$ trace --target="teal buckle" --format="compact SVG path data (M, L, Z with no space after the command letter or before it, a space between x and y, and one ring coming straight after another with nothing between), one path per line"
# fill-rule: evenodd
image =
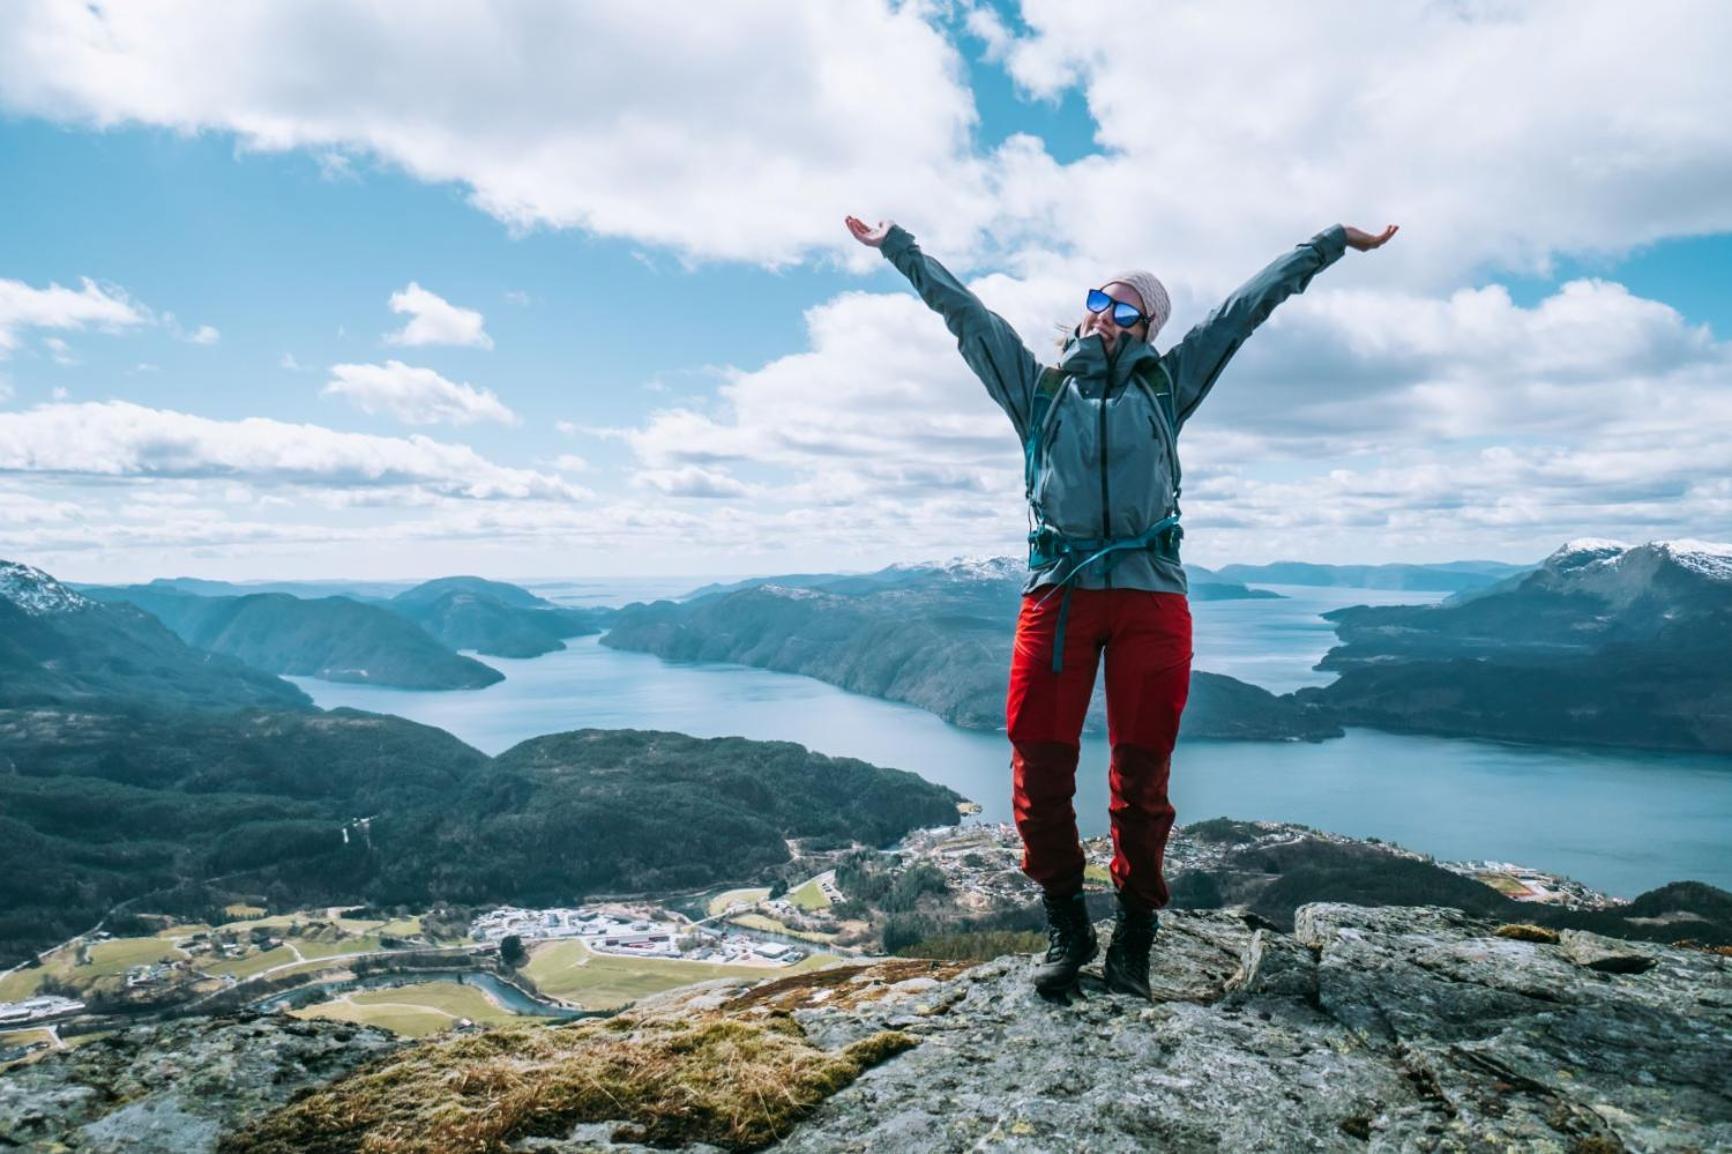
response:
M1056 592L1063 591L1058 619L1055 627L1052 669L1055 674L1062 672L1063 649L1072 584L1081 571L1098 559L1106 558L1102 576L1107 576L1127 551L1146 549L1165 553L1176 562L1183 529L1174 513L1143 533L1133 537L1102 539L1068 538L1049 527L1044 526L1030 533L1030 568L1039 571L1069 557L1084 555L1036 604L1037 609Z

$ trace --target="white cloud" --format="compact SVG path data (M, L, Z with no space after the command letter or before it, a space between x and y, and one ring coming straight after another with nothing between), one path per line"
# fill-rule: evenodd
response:
M35 289L21 281L0 278L0 359L18 347L20 333L25 329L38 328L75 331L90 328L111 332L147 323L151 319L147 311L136 305L118 288L100 286L87 278L82 280L82 289L75 291L51 282L46 289ZM64 349L64 342L50 336L47 341L59 341L59 348Z
M181 324L175 313L164 310L157 319L174 338L189 343L204 346L215 345L220 339L220 332L214 326L203 324L189 330Z
M977 6L968 11L965 20L965 26L970 33L982 41L985 46L984 58L989 61L1002 61L1014 42L1014 38L997 12L988 6Z
M302 365L292 353L285 352L279 359L278 364L282 369L293 372L301 371L308 367Z
M562 472L583 472L589 470L591 466L587 460L579 455L566 453L559 455L555 461L555 467Z
M1032 163L1017 183L1022 215L1049 220L1083 252L1126 255L1131 262L1193 278L1207 296L1226 289L1243 266L1336 220L1374 229L1396 221L1404 230L1366 275L1412 287L1447 287L1482 265L1545 271L1556 252L1621 253L1656 239L1732 230L1732 121L1718 111L1732 104L1732 73L1722 65L1732 38L1732 9L1708 3L1678 3L1645 10L1611 0L1571 4L1437 3L1415 0L1379 5L1373 21L1359 3L1150 6L1136 14L1136 35L1104 35L1094 10L1058 0L1025 0L1021 16L1033 31L1007 54L1010 73L1033 95L1056 96L1073 83L1085 94L1104 155L1062 168Z
M310 14L287 1L201 7L148 0L106 8L21 0L0 33L0 107L65 122L233 132L244 146L382 163L467 189L474 205L517 228L570 227L614 238L652 269L714 257L774 265L827 254L865 271L883 264L841 232L842 212L900 219L957 272L988 263L1010 271L972 282L1048 359L1050 322L1075 318L1079 287L1126 263L1155 269L1174 293L1166 346L1256 268L1328 223L1403 224L1399 238L1373 255L1350 253L1249 341L1186 433L1186 511L1198 560L1351 550L1533 553L1568 534L1725 536L1732 484L1712 475L1732 427L1727 346L1671 309L1590 274L1523 308L1487 271L1547 272L1558 254L1615 254L1658 239L1732 230L1732 121L1714 110L1732 106L1732 11L1717 5L1390 3L1369 23L1358 5L1149 6L1130 35L1101 35L1098 13L1049 0L1025 2L1016 32L987 8L963 4L967 46L983 43L1032 97L1057 98L1076 85L1096 122L1099 154L1061 165L1030 135L980 154L968 76L931 3L664 8L655 22L596 6L537 10L444 4L404 35L390 5ZM809 310L806 348L723 376L714 397L659 398L664 408L629 427L603 428L580 413L557 430L624 441L635 457L637 499L612 503L583 524L623 542L677 539L694 550L744 539L850 556L1014 549L1021 535L1021 488L1015 440L937 320L895 279L893 292L845 294ZM451 512L421 531L531 538L574 527L528 502ZM447 502L435 490L410 486L324 490L333 502ZM486 340L483 318L409 285L474 324L427 321L429 330ZM709 501L697 517L667 494L748 489L753 501ZM21 331L0 284L0 356ZM441 420L472 410L434 386Z
M410 366L394 359L382 364L338 364L331 367L332 378L325 386L322 394L341 396L366 413L386 413L411 425L446 423L461 425L483 420L516 425L519 419L492 391L448 380L432 369Z
M1236 356L1185 432L1186 512L1194 549L1217 560L1268 559L1278 544L1290 556L1390 555L1448 547L1476 555L1516 555L1591 529L1714 536L1728 487L1703 466L1732 433L1732 347L1669 307L1605 280L1571 280L1531 306L1519 306L1501 284L1434 297L1359 288L1333 290L1324 279L1281 307ZM1011 426L963 363L940 319L905 290L897 294L845 293L807 312L809 348L750 370L729 371L713 404L667 408L619 432L644 471L638 482L668 493L744 462L773 474L740 513L765 540L800 526L813 511L857 539L905 557L961 551L1014 551L1023 526L1020 456ZM1035 339L1063 309L1078 273L1066 262L1052 262L1022 280L992 275L971 285L987 304Z
M385 336L387 343L404 346L453 345L491 349L494 341L484 330L484 318L478 311L452 305L438 295L412 282L407 287L393 294L389 301L391 312L410 315L410 319L402 330Z
M844 212L900 219L958 261L1041 248L1156 269L1183 295L1216 296L1266 253L1339 219L1371 227L1398 220L1405 230L1368 276L1433 290L1489 263L1541 270L1556 252L1621 252L1659 238L1732 230L1732 117L1732 71L1723 67L1732 14L1724 5L1681 2L1650 9L1616 0L1563 4L1390 2L1369 22L1358 3L1149 6L1134 13L1135 34L1104 35L1095 10L1054 0L1023 3L1019 38L985 7L967 7L964 22L1032 96L1053 98L1078 85L1097 124L1098 154L1061 166L1030 136L1016 135L985 156L971 145L978 118L962 58L942 27L956 9L933 3L818 5L782 0L739 11L691 0L642 14L595 4L529 9L472 2L441 5L436 17L408 3L312 10L291 0L233 5L148 0L105 6L19 0L0 34L0 103L16 112L99 126L133 123L234 132L246 147L372 157L427 181L461 183L478 207L517 227L575 227L682 255L783 264L820 251L870 266L839 225Z
M714 499L732 499L750 495L750 488L724 471L693 466L686 466L678 469L660 470L639 470L634 477L634 483L669 496Z
M67 342L61 338L50 336L42 338L42 344L48 351L52 360L59 365L66 366L76 365L80 362L73 354Z
M1304 441L1306 453L1349 448L1371 437L1382 443L1440 435L1455 438L1589 434L1613 427L1654 427L1732 418L1724 383L1732 378L1732 345L1715 341L1707 325L1694 325L1665 303L1636 296L1621 284L1586 277L1566 283L1532 307L1517 306L1503 285L1458 290L1442 298L1364 289L1329 289L1319 280L1301 297L1286 302L1239 352L1191 426L1191 431L1230 429Z
M577 501L590 495L556 476L494 464L467 446L437 441L420 435L396 438L341 432L319 426L259 418L217 420L120 401L98 403L39 405L26 411L0 413L0 472L48 475L64 478L159 478L239 480L258 485L305 485L347 489L410 489L465 500L506 500Z
M333 151L324 151L314 155L322 179L333 183L357 180L359 176L355 173L352 160L349 156Z
M479 208L516 227L578 227L692 255L787 263L809 250L850 246L840 220L846 212L923 208L937 218L980 223L990 214L979 167L966 153L975 113L957 50L929 22L931 5L870 0L832 6L777 0L740 9L692 0L671 0L652 14L606 5L501 6L478 2L441 4L436 13L407 2L313 10L293 0L232 5L141 1L107 6L19 0L0 32L0 101L14 111L98 127L131 123L234 132L248 148L374 157L426 181L461 183Z

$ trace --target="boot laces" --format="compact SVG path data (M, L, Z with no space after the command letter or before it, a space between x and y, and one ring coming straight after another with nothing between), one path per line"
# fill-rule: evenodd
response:
M1047 935L1050 943L1045 956L1045 961L1057 961L1067 956L1086 935L1086 914L1080 912L1071 901L1058 902L1048 899L1045 904L1048 918Z

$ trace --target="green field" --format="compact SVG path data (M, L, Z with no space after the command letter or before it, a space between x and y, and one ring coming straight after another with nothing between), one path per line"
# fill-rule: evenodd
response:
M377 934L368 934L363 936L330 941L295 938L289 940L305 959L312 960L346 954L383 951L383 947Z
M94 978L123 974L130 966L186 958L185 952L170 944L155 938L125 938L96 943L90 947L90 965L73 967L74 981L84 975Z
M174 942L180 942L202 933L207 934L211 933L212 927L203 923L185 923L173 925L158 931L152 936L159 940Z
M75 965L76 949L59 950L49 957L41 967L21 970L0 979L0 1002L20 1000L34 995L44 978L51 975L81 988L89 987L101 979L119 977L131 966L183 958L188 955L170 943L154 937L116 939L91 944L89 951L90 962L85 965Z
M791 967L742 966L666 959L618 957L596 954L577 939L538 944L523 971L545 995L575 1002L588 1009L616 1009L642 997L695 983L726 977L771 978L818 968L837 960L833 955L816 954Z
M836 935L794 929L778 920L762 914L751 913L737 915L728 919L729 923L750 929L790 936L820 945L827 945L834 940Z
M738 902L753 904L768 899L769 889L765 887L735 889L723 892L710 899L708 903L708 915L713 916L721 914L733 903Z
M21 969L0 979L0 1002L20 1001L34 996L44 976L52 971L48 965L38 968Z
M788 900L799 908L811 911L829 908L832 903L814 878L788 895Z
M433 981L398 987L355 991L326 1002L290 1011L297 1018L315 1017L377 1025L402 1035L419 1038L446 1030L463 1018L482 1024L497 1025L516 1020L517 1016L498 1006L477 987L444 981Z
M0 1071L12 1069L17 1065L34 1061L54 1048L55 1038L53 1031L42 1028L29 1028L17 1030L0 1031L0 1048L28 1045L39 1042L48 1044L49 1050L41 1050L11 1063L0 1063Z
M245 957L215 962L202 968L205 973L216 975L228 974L245 979L275 966L296 962L296 955L285 946L279 946L267 951L249 954Z
M51 1045L55 1042L55 1033L47 1028L34 1027L21 1029L0 1031L0 1047L28 1045L37 1042L45 1042Z

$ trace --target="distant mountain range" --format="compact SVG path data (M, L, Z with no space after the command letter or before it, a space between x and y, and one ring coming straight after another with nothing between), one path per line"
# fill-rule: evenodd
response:
M86 590L90 598L132 604L156 617L193 647L239 658L255 668L275 673L425 690L477 688L503 680L503 674L476 660L460 656L415 622L385 608L339 596L305 600L285 593L260 593L237 597L207 596L135 586Z
M0 561L0 707L60 706L76 708L119 699L136 708L230 709L253 706L287 709L311 709L311 699L293 685L235 659L191 648L155 617L131 604L106 604L72 590L43 571L14 562Z
M1432 591L1455 592L1485 587L1517 574L1531 570L1533 566L1491 561L1468 561L1428 564L1334 565L1286 561L1258 565L1234 564L1222 567L1217 573L1218 579L1230 582L1410 591Z
M595 633L609 610L560 608L517 586L471 577L449 577L423 583L383 600L354 593L313 597L278 591L229 595L232 584L180 578L129 586L83 586L83 595L95 600L130 603L152 614L194 647L238 658L267 672L423 690L476 689L503 679L496 669L454 651L463 649L505 657L531 657L562 648L566 637ZM302 594L336 583L289 583Z
M471 649L492 656L527 658L562 649L566 638L596 634L612 612L604 609L577 609L560 607L520 587L474 577L450 577L429 581L395 596L386 607L415 622L452 649Z
M928 584L934 573L944 573L954 580L1013 581L1019 585L1029 575L1025 561L1010 557L985 558L958 558L945 562L900 563L866 574L806 573L751 578L727 583L713 583L698 588L678 600L687 602L717 594L737 592L770 584L788 588L823 588L830 591L850 595ZM1203 601L1280 598L1280 594L1266 590L1251 589L1200 566L1186 565L1190 598Z
M1353 607L1327 613L1342 642L1319 665L1342 675L1330 686L1299 691L1297 699L1330 708L1348 724L1543 742L1573 742L1690 750L1732 750L1732 546L1695 541L1661 541L1638 546L1588 538L1567 543L1536 569L1428 606Z
M630 605L618 611L601 642L606 646L653 653L666 659L725 661L814 677L850 691L913 704L966 728L1002 730L1011 647L1026 569L1019 561L995 559L925 566L897 566L868 575L803 575L790 584L777 577L728 586L681 601ZM1183 724L1184 737L1316 740L1342 734L1338 725L1321 711L1222 675L1196 672ZM1086 722L1089 732L1105 731L1103 712L1097 707Z
M262 593L282 593L306 599L340 596L361 600L386 600L416 586L415 581L377 581L334 579L236 582L191 577L153 578L145 588L174 591L202 596L244 596ZM115 587L98 583L68 582L69 586L80 591Z

